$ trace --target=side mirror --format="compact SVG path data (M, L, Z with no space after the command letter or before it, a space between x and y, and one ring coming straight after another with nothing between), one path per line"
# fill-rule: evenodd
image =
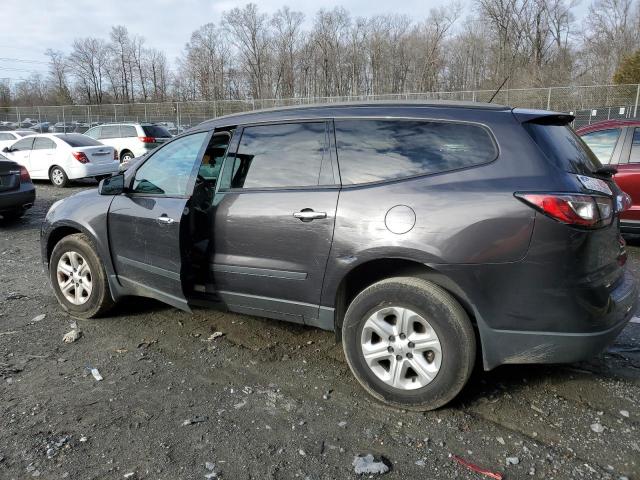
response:
M120 173L104 179L100 181L98 188L98 193L101 195L119 195L125 192L125 183L124 174Z

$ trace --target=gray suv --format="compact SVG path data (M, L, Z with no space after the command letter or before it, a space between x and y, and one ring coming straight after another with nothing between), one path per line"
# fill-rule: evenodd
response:
M364 103L266 110L218 118L204 123L164 144L123 173L102 181L97 190L85 191L52 205L42 229L42 252L57 299L65 310L80 317L100 316L125 295L152 297L183 310L205 306L335 330L355 377L372 396L390 405L413 409L434 409L447 403L463 389L478 357L487 371L501 364L575 362L597 354L618 335L633 314L638 293L635 279L625 267L626 254L617 219L630 200L611 180L612 168L603 167L568 125L573 117L553 112L520 110L492 104Z

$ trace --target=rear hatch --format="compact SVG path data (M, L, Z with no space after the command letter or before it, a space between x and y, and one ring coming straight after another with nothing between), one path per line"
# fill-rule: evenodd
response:
M619 232L619 214L625 205L625 195L614 182L609 171L599 161L590 149L569 125L574 118L570 115L547 112L515 111L513 112L549 162L559 168L558 175L563 171L568 173L565 192L548 192L558 194L578 195L578 199L595 199L595 209L601 211L597 214L604 218L605 212L610 207L608 219L590 227L568 223L567 234L573 239L569 244L576 251L566 252L571 259L576 279L594 281L604 281L608 283L622 275L620 267L627 260L623 242Z
M0 193L19 189L20 185L20 167L17 163L7 160L0 156Z
M146 145L150 147L154 147L166 142L172 138L171 134L164 126L156 125L142 125L141 127L144 133L143 141Z

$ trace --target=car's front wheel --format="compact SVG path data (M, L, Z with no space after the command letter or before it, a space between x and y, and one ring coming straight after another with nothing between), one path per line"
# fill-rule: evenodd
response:
M59 166L55 166L51 168L49 173L49 177L52 184L57 187L62 187L60 188L66 187L69 181L67 175L63 169Z
M356 378L368 392L378 400L393 406L415 410L431 410L446 404L456 396L466 383L473 369L476 348L473 328L466 313L459 303L446 291L433 283L414 277L397 277L380 281L363 290L350 304L345 315L342 331L345 354L349 365Z
M54 246L49 263L50 280L57 298L62 307L71 314L84 318L90 318L101 315L110 309L114 303L111 297L106 273L92 243L85 234L74 234L65 237Z

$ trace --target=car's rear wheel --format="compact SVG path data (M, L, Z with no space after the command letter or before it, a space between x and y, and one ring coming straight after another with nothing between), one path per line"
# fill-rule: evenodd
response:
M49 264L50 279L57 299L64 309L73 315L85 318L91 318L102 314L109 310L114 304L110 294L106 273L92 243L85 234L74 234L64 238L56 244L52 252Z
M50 170L49 175L50 180L53 185L61 188L66 187L69 181L66 173L61 167L57 166L53 166Z
M121 162L127 162L135 158L133 154L134 153L129 152L131 151L126 151L121 152L120 158Z
M393 406L415 410L431 410L446 404L456 396L466 383L473 369L476 347L473 328L465 311L449 293L435 284L418 278L406 277L396 277L377 282L364 290L351 302L345 315L342 331L345 354L349 365L356 378L368 392L378 400Z

